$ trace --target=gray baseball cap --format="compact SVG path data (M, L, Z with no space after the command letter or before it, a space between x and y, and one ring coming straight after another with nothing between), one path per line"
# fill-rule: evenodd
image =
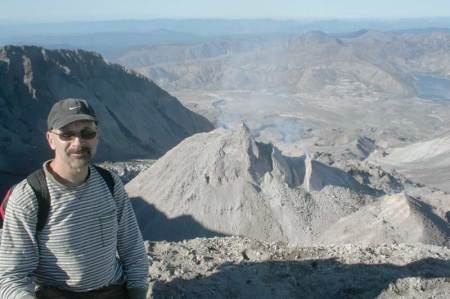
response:
M63 100L56 102L51 109L48 116L47 123L49 131L53 129L59 129L73 122L81 120L89 120L97 122L95 111L93 109L86 100L82 99L72 98L68 98Z

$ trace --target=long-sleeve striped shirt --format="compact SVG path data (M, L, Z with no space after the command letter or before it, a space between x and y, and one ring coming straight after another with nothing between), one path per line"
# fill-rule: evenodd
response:
M58 182L48 171L45 163L44 168L51 201L51 206L46 226L40 232L36 232L38 203L34 193L26 180L16 185L8 203L0 246L0 299L12 299L33 296L35 284L56 287L77 292L83 292L101 288L109 285L126 283L129 289L147 289L148 261L140 231L128 197L119 178L113 174L115 184L113 196L101 175L91 165L88 179L80 186L68 187Z

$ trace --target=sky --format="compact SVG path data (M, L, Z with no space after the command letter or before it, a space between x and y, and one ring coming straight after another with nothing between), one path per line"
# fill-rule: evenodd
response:
M444 0L289 0L0 0L0 22L30 23L37 22L88 21L128 19L183 18L222 18L226 19L247 18L296 19L316 19L379 18L450 17L450 0Z

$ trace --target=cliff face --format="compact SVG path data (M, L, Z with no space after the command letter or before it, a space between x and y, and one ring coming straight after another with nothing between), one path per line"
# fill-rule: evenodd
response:
M207 120L182 106L178 100L149 80L118 65L108 63L99 54L78 50L48 50L38 47L26 46L22 47L6 46L0 50L0 173L25 174L40 165L44 159L52 157L45 140L46 122L47 114L54 102L67 97L77 97L87 99L97 112L101 130L101 140L97 160L121 160L133 158L151 158L158 157L187 137L197 132L208 131L214 128Z

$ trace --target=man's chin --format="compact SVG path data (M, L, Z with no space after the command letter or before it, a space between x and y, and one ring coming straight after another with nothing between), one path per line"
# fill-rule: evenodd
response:
M90 158L86 157L82 157L78 158L76 157L72 157L70 164L71 168L77 169L77 168L79 169L87 167L90 163Z

